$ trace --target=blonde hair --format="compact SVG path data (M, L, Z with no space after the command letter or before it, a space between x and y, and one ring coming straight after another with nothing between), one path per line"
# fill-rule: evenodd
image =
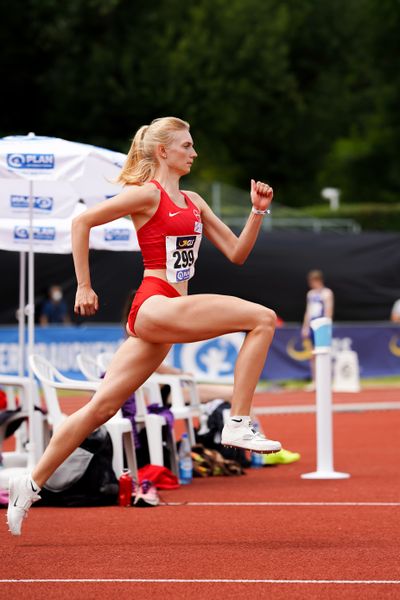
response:
M174 132L185 129L189 130L190 127L188 123L176 117L164 117L153 120L149 125L142 126L136 133L134 137L124 165L116 181L121 184L141 185L147 181L151 180L154 176L158 163L156 156L156 147L161 144L167 146L171 143Z

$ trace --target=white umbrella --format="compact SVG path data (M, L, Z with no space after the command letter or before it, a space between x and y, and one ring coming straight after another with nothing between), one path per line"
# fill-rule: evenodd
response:
M22 365L24 364L24 313L28 314L28 352L33 354L34 344L34 252L53 252L64 253L70 251L70 241L61 234L64 219L64 230L68 230L78 199L82 199L88 206L111 197L120 191L121 187L113 183L126 159L124 154L93 146L64 140L59 138L43 137L31 133L26 136L11 136L0 138L0 228L1 248L21 251L19 327ZM127 235L125 231L118 233L103 233L102 243L116 249L121 242L126 242ZM28 303L24 312L25 285L25 255L28 251ZM31 394L30 407L30 424L33 424L33 394ZM118 228L123 231L129 228L128 221L124 219ZM93 238L101 237L101 233L93 232ZM33 380L31 369L28 376Z
M57 229L52 219L68 218L72 215L78 199L83 199L88 206L108 198L119 192L121 188L113 183L125 160L124 154L93 146L64 140L59 138L43 137L31 133L26 136L10 136L0 139L0 215L6 244L12 243L13 249L29 252L28 269L29 278L27 311L28 315L28 352L33 353L34 333L34 251L44 251L69 252L62 243L58 244ZM22 220L16 222L11 234L9 218ZM23 270L21 269L21 289L24 289ZM50 221L47 225L42 223L42 219ZM25 257L21 255L21 267ZM36 220L40 214L40 221Z
M85 204L79 202L75 206L72 214L64 218L49 218L39 217L34 219L33 226L33 244L35 253L66 254L71 253L71 227L73 218L86 210ZM90 249L121 251L135 251L139 250L136 233L132 221L128 218L120 218L111 222L92 228L89 241ZM30 223L28 218L2 218L0 229L0 250L25 252L29 249L30 241ZM0 196L1 194L1 180L0 182Z

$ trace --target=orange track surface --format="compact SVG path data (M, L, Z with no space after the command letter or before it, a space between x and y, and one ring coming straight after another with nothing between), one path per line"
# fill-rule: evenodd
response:
M69 509L32 508L21 538L11 538L4 524L0 529L2 556L0 563L0 595L4 598L116 598L121 599L159 597L163 600L231 598L312 599L394 599L400 597L400 447L398 441L400 415L398 410L339 414L334 415L335 469L351 473L349 480L301 480L300 474L315 470L315 415L307 414L260 417L269 436L282 440L284 447L301 452L303 458L296 464L248 470L244 477L197 479L190 485L175 491L161 492L163 502L180 504L147 509L110 507ZM86 579L90 582L5 582L6 579ZM347 395L353 401L377 401L382 395L380 389L367 394ZM270 503L285 502L289 505L187 505L194 502L229 503ZM296 401L292 394L278 394L285 404L306 403L300 392ZM258 398L257 404L275 405L278 396L266 393L264 402ZM344 505L339 503L372 503L395 503L386 506ZM154 582L161 579L204 580L195 582ZM400 400L400 390L392 390L391 400ZM215 579L245 580L239 583L210 581ZM95 581L99 579L127 579L147 581ZM337 503L305 506L297 503ZM311 403L313 395L308 393L306 401ZM0 517L5 520L5 511L0 511ZM352 584L338 581L359 581Z

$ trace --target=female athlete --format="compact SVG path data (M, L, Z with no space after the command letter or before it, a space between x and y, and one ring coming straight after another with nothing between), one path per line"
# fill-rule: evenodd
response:
M74 219L72 230L73 255L77 281L75 313L87 317L95 314L99 307L98 298L91 285L88 255L89 237L91 228L130 214L136 229L144 263L144 277L132 303L127 325L128 337L117 351L102 383L90 402L73 414L55 431L50 443L31 474L10 480L8 523L11 534L20 535L22 522L33 502L38 499L40 489L55 470L91 432L113 416L131 393L141 385L163 361L172 344L200 341L233 332L247 332L236 361L231 416L222 433L222 444L262 453L279 452L281 443L268 439L252 429L249 416L253 395L274 334L276 316L273 311L261 305L231 296L208 294L187 295L188 281L194 274L201 239L203 234L234 264L243 264L254 246L263 218L272 200L273 190L269 185L252 180L250 194L252 206L248 220L240 235L236 236L213 212L201 196L191 191L182 192L179 187L180 178L188 174L197 155L189 129L189 124L175 117L155 119L150 125L141 127L134 138L119 180L124 186L123 191L111 199L100 203Z

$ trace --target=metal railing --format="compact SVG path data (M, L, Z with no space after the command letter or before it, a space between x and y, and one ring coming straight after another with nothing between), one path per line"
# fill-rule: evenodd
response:
M357 234L361 232L361 226L355 221L351 219L337 219L302 217L291 218L283 217L276 217L270 216L263 219L262 229L269 231L277 229L282 230L294 230L311 231L315 233L328 232L344 232ZM224 217L223 215L222 220L229 226L242 228L246 222L247 217Z
M246 222L250 211L249 192L245 190L223 183L216 181L211 184L206 182L196 181L195 186L198 191L207 198L214 212L229 226L242 228ZM279 216L280 213L289 211L274 201L271 215L264 218L262 228L267 231L276 230L290 230L311 231L316 233L327 232L337 232L359 234L362 228L355 220L348 218L323 218L303 216L302 212L292 208L289 210L294 216Z

